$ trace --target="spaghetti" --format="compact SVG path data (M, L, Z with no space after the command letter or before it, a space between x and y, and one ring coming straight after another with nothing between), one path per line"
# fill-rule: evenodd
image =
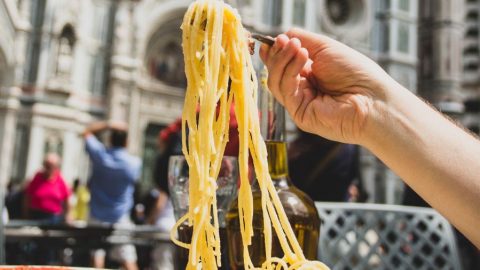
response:
M250 55L246 31L243 27L236 11L222 1L216 0L198 0L191 4L184 17L182 25L185 68L188 83L182 117L182 132L183 152L189 167L189 209L186 215L179 220L172 231L172 239L177 245L189 249L189 257L187 269L216 269L221 265L220 254L219 224L216 206L216 182L228 137L230 106L234 100L239 134L239 168L241 181L238 198L239 211L245 269L316 269L329 269L322 263L306 259L290 225L268 172L267 149L260 133L257 105L257 80ZM247 250L253 236L253 201L251 189L248 179L248 164L250 154L253 161L255 173L261 189L266 260L261 266L254 266ZM193 228L191 243L179 242L174 236L178 227L185 221ZM271 253L273 232L277 235L284 254L283 258L273 257Z

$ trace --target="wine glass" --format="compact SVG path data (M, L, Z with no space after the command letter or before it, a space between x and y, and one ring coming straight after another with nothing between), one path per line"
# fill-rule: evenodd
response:
M237 198L238 186L238 163L236 157L228 156L224 156L222 162L217 179L217 191L216 189L218 219L219 223L222 254L222 269L227 269L227 254L228 256L226 233L226 225L225 216L233 199ZM170 194L174 210L174 215L177 220L184 216L188 212L189 204L189 171L188 164L184 156L171 156L169 162L168 178ZM178 227L178 239L182 242L189 243L192 235L192 229L186 221ZM185 269L188 259L188 250L181 248L177 248L177 254L176 269Z

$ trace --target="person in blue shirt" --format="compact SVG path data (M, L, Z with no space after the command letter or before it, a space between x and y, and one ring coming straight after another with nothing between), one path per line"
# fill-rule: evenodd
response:
M133 226L129 216L130 211L133 205L133 195L136 181L139 179L141 171L141 161L139 158L129 154L126 148L128 138L127 125L123 123L116 123L96 122L87 127L83 135L86 143L86 149L91 161L91 175L89 179L89 187L91 195L90 206L90 222L94 224L106 224L108 225L119 224L127 226ZM138 269L136 250L132 244L115 246L110 251L110 257L121 264L124 269ZM97 250L93 252L93 266L96 268L104 268L105 260L105 250ZM110 133L110 146L107 147L93 135L108 130Z

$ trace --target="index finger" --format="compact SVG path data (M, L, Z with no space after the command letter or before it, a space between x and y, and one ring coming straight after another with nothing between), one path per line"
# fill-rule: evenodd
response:
M260 57L263 62L266 63L266 60L269 54L269 51L271 47L270 46L266 44L262 44L260 47L259 54Z

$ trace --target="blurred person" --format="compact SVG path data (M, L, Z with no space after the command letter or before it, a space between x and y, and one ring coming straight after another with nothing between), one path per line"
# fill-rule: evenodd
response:
M377 64L367 57L343 44L325 36L298 29L294 29L277 37L272 47L263 44L259 54L269 70L268 87L275 97L286 109L299 128L332 140L364 146L377 156L398 175L428 203L435 208L476 245L480 248L480 235L477 230L480 225L480 181L478 177L480 165L473 157L480 156L480 141L417 97L393 79Z
M60 161L60 157L55 153L47 153L43 162L43 169L36 173L32 180L27 186L25 191L24 202L25 215L30 219L53 224L58 224L64 220L71 222L70 208L68 203L68 199L72 192L65 182L63 177L59 169Z
M154 178L157 187L148 194L145 203L145 212L147 219L147 224L156 226L160 232L169 233L176 221L174 215L168 184L168 170L169 160L172 155L178 155L182 154L181 132L181 119L178 119L162 130L159 135L157 143L159 152L156 161L154 171ZM171 243L158 243L152 252L152 263L151 268L161 270L174 269L174 264L173 259L175 251L175 246Z
M171 201L164 191L157 188L150 191L145 201L145 212L147 216L147 224L155 226L158 230L160 232L169 234L176 221L174 216L173 207ZM157 242L151 254L151 263L150 268L158 270L167 270L174 269L174 265L175 245L171 242Z
M24 187L20 184L15 183L11 181L10 181L7 186L7 191L5 197L4 203L6 209L7 209L9 216L10 219L20 219L24 217L23 214Z
M9 215L8 210L7 208L3 208L2 215L2 220L3 224L7 224L8 223L10 219Z
M344 201L347 197L350 185L355 181L360 182L361 178L359 163L359 151L358 146L350 144L344 144L328 140L319 136L299 130L297 138L291 142L288 149L289 165L292 182L300 189L306 193L315 201L333 201L340 202Z
M134 226L129 216L133 203L133 195L135 184L140 177L141 169L141 159L128 153L126 148L128 137L127 126L123 123L116 123L96 122L87 127L83 135L86 143L86 150L91 160L92 169L88 184L91 196L90 205L90 217L89 222L93 224L119 225L126 226ZM137 256L135 247L130 244L114 246L109 253L111 259L120 263L124 269L138 269L137 262ZM100 249L93 252L93 266L96 268L104 268L106 252ZM94 134L109 130L110 134L110 147L107 148L104 144L97 139Z
M76 221L87 221L89 214L89 209L88 205L90 200L90 193L88 189L85 184L83 184L78 178L74 180L72 187L73 192L69 199L72 211L72 219Z
M348 191L346 199L347 202L352 202L356 203L365 202L368 198L368 196L363 187L362 182L358 181L359 180L354 180L350 185L348 189Z
M160 191L168 198L169 193L168 186L168 170L169 160L172 155L182 155L181 128L181 119L178 119L172 123L161 131L159 135L157 140L158 152L156 159L155 164L153 175L155 183Z
M154 171L154 177L157 188L151 191L148 195L145 203L145 212L147 216L147 223L158 227L160 231L169 233L176 221L174 216L173 207L170 197L170 193L168 185L168 169L170 157L174 155L182 155L181 117L162 130L159 135L157 143L159 152L156 161ZM159 270L173 269L174 266L173 257L175 250L175 246L169 243L164 244L162 243L152 251L152 268ZM229 136L229 140L226 145L224 155L229 156L238 156L239 147L238 124L235 115L233 103L230 109Z

